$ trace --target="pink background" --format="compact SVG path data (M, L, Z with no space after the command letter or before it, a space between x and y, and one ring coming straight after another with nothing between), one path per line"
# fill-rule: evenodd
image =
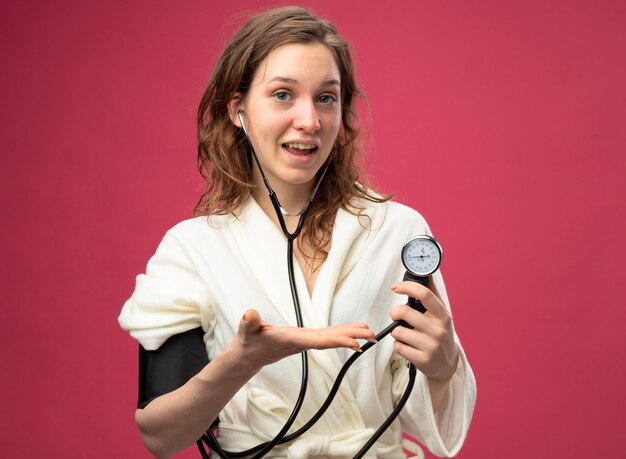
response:
M459 331L477 377L479 394L473 422L461 458L562 458L617 457L624 454L625 305L624 296L626 132L626 3L619 1L558 1L376 2L320 1L302 3L334 21L356 49L359 81L370 100L372 113L371 176L379 188L423 212L445 249L444 269ZM132 418L136 396L136 343L117 327L117 313L167 228L190 216L201 186L195 168L195 109L218 51L239 22L233 15L262 6L262 2L154 1L29 1L4 3L0 8L1 94L1 215L2 303L0 456L26 458L147 458ZM198 457L194 449L180 457Z

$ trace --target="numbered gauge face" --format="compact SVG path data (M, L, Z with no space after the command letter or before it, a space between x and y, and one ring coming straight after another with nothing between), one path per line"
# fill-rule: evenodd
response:
M402 250L402 260L406 269L413 274L419 276L427 276L435 272L438 268L441 262L442 256L442 251L438 242L433 238L426 235L422 235L414 238L406 243Z

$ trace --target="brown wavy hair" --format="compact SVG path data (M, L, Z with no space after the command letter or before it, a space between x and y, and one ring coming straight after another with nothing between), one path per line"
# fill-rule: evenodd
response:
M365 175L355 160L361 149L357 148L358 120L354 107L356 99L363 96L356 84L354 66L349 45L338 33L334 25L298 7L283 7L266 11L252 17L235 35L227 45L218 60L198 108L198 168L207 186L195 208L196 215L222 215L235 212L249 197L253 182L253 164L248 144L241 129L235 126L230 119L228 105L235 92L245 97L257 69L271 51L283 45L295 43L321 43L332 52L340 71L342 124L329 159L329 167L308 213L298 244L301 250L303 241L313 248L314 254L305 258L313 266L326 259L336 212L341 208L357 215L365 208L357 203L359 197L374 202L383 202L390 199L390 195L381 196L369 190L365 184Z

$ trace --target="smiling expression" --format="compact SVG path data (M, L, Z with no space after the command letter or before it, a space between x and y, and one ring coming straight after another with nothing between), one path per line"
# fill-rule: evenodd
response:
M260 65L245 96L236 95L230 104L231 119L237 126L241 127L235 111L243 110L244 120L253 146L272 187L285 193L296 188L310 190L314 186L315 176L330 154L341 125L341 91L340 72L332 53L322 43L308 44L287 44L273 50ZM260 175L255 167L255 181L258 186L261 182Z

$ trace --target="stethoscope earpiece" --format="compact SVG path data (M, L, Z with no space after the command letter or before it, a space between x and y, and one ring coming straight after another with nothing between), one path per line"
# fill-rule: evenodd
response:
M237 111L237 115L239 119L240 123L246 137L251 145L251 141L250 141L248 133L242 114L243 114L243 110L239 109Z

